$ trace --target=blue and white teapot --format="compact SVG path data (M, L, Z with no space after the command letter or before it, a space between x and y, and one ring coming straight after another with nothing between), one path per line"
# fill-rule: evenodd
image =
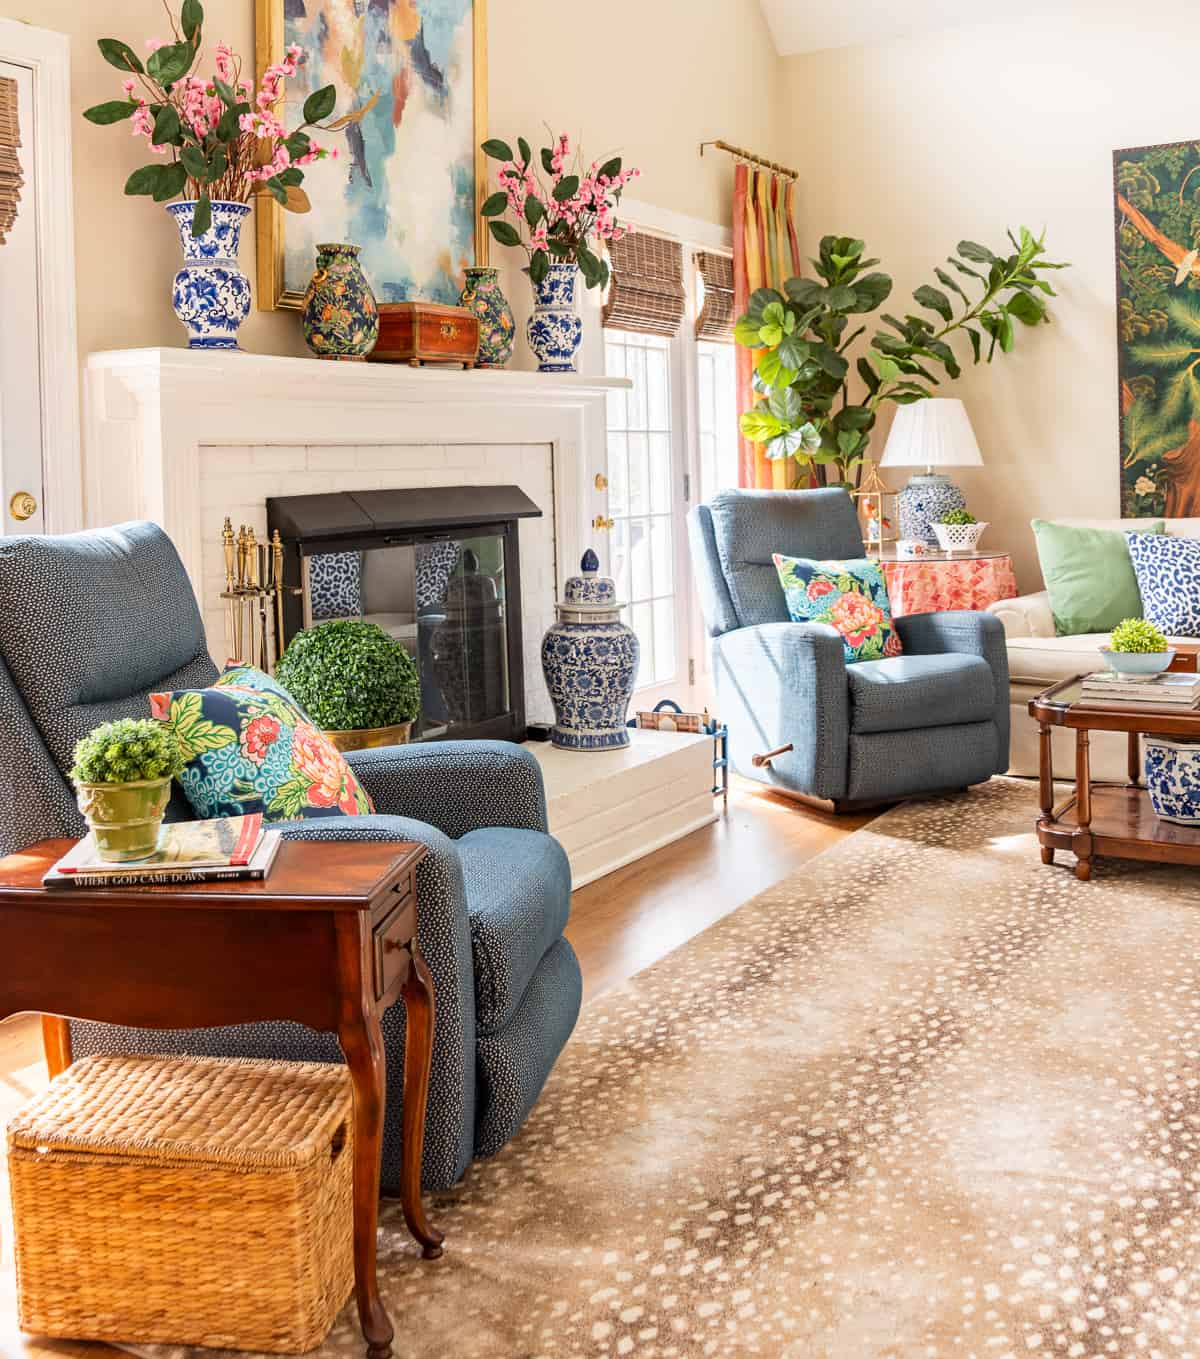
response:
M561 601L556 605L557 621L546 632L542 646L543 673L557 715L551 738L553 745L572 750L607 750L629 745L626 716L638 669L639 645L635 632L620 620L621 603L617 602L614 580L599 575L599 559L590 548L581 559L581 574L568 578Z

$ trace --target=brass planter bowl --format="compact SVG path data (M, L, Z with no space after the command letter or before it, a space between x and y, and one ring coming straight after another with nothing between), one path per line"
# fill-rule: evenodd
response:
M323 732L341 753L408 743L410 739L412 721L407 721L402 723L382 727L363 729L331 730L327 729Z
M136 781L120 784L76 784L77 803L95 837L99 857L105 862L128 862L148 857L157 847L164 813L170 797L172 780L168 777L155 780Z

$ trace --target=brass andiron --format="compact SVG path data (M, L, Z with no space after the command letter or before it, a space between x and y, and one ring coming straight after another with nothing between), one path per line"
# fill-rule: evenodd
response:
M230 658L240 663L255 665L267 673L272 673L279 656L282 642L285 593L300 594L300 590L286 587L283 582L284 551L278 528L270 541L258 542L252 526L241 525L235 535L231 521L227 516L222 529L225 587L220 596L226 607L225 632Z

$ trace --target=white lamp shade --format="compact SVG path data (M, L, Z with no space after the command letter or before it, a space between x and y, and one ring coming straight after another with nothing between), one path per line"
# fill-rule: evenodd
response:
M943 467L980 466L984 461L963 403L957 399L931 398L898 407L880 463L880 467Z

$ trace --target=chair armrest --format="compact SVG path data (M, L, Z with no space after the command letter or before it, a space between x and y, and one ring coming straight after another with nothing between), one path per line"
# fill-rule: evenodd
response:
M788 787L826 798L845 796L848 757L849 703L843 640L835 629L824 624L772 623L732 630L713 640L713 661L721 719L730 726L730 755L736 769L761 780L764 774L751 766L751 756L791 743L794 750L773 760L772 769Z
M1006 634L1009 638L1032 637L1052 637L1056 635L1054 616L1050 606L1048 592L1042 591L1034 594L997 601L989 606L987 611L1000 619Z
M348 753L346 759L382 815L410 817L437 827L453 839L486 826L547 831L547 809L540 767L532 754L513 743L498 741L444 741L385 747Z

